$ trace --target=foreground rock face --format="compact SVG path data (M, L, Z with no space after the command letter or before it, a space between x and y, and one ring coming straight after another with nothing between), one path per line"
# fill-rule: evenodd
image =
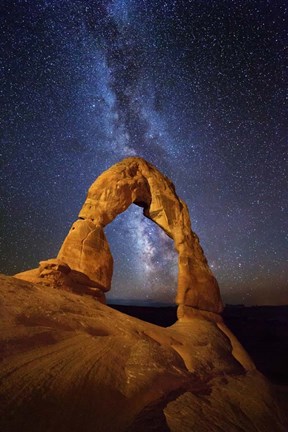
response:
M0 275L0 432L73 432L169 431L176 432L285 432L287 424L274 399L267 381L255 368L253 362L218 314L223 309L217 282L210 270L198 239L191 229L187 206L176 194L173 184L155 168L141 158L128 158L115 165L101 175L90 188L79 218L73 225L56 258L40 262L39 268L16 275L18 279ZM105 305L105 292L110 289L113 267L113 261L103 228L132 203L144 207L144 215L159 225L174 241L179 257L178 265L177 322L168 329L149 324L116 311Z
M104 293L110 289L113 270L113 261L107 240L104 233L104 227L113 221L117 215L123 212L133 203L144 208L144 215L153 221L165 231L167 235L173 239L178 255L178 285L176 303L218 313L223 309L222 303L217 282L208 265L198 238L191 228L189 213L186 204L177 196L173 183L153 166L141 158L131 157L116 164L99 176L89 189L86 200L79 214L79 218L72 226L59 252L55 265L64 263L73 272L69 274L75 282L86 286L97 288ZM16 276L30 281L31 273L26 272ZM40 277L46 276L39 272L32 275Z
M51 432L130 431L217 432L221 431L238 432L282 432L286 431L285 422L271 393L268 382L257 371L238 341L234 340L219 315L190 308L174 325L168 328L162 328L125 315L106 306L87 295L81 295L44 285L37 285L10 277L0 276L0 432Z

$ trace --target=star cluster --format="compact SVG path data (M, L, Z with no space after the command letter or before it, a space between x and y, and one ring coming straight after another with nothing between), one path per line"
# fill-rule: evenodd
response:
M56 255L85 198L88 187L101 172L124 157L136 155L145 158L173 180L179 196L187 202L194 231L198 234L209 263L219 282L224 301L229 303L272 304L288 303L287 269L287 138L285 102L287 45L287 3L283 0L170 0L60 0L3 0L1 4L0 68L1 72L1 134L0 138L1 168L1 240L0 271L10 274L35 267L39 261ZM116 265L110 299L172 302L176 292L177 258L172 241L152 222L144 218L138 207L132 206L105 229Z

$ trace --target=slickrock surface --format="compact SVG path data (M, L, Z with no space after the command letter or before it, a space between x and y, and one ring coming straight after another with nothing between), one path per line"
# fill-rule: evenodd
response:
M79 432L163 431L184 432L237 432L286 432L284 420L277 406L268 383L255 369L253 364L240 345L232 347L220 316L191 309L170 328L162 328L128 316L112 309L88 295L81 295L46 285L37 285L11 277L0 276L0 432Z
M89 189L86 200L79 214L79 218L72 226L54 262L55 266L66 265L74 282L90 288L98 288L100 297L110 289L113 270L113 260L104 231L104 227L113 221L117 215L123 212L133 203L144 208L143 214L158 225L174 240L175 248L178 253L178 285L176 303L182 304L204 310L218 313L222 311L223 307L217 282L208 265L198 238L191 228L189 213L186 204L177 196L173 183L153 166L140 157L129 157L114 165L99 176ZM35 282L37 278L46 277L49 272L51 277L51 263L48 262L47 273L43 272L43 266L33 273L20 273L17 277Z
M192 230L187 206L177 195L172 182L154 167L141 158L126 158L102 174L91 186L78 220L73 224L56 258L40 262L39 268L27 271L12 277L0 276L0 432L7 432L113 432L169 431L174 432L286 432L285 420L273 396L269 383L257 370L246 352L219 315L222 305L218 284L209 267L196 235ZM110 289L113 267L113 260L104 231L105 226L133 203L144 208L143 213L161 227L174 241L178 256L177 322L165 329L130 317L105 305L105 292Z

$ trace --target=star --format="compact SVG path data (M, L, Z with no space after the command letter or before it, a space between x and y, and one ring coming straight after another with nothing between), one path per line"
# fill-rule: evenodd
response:
M89 186L102 171L126 156L142 156L173 180L178 194L188 205L192 223L220 287L224 302L252 304L264 302L287 303L287 248L285 244L287 229L287 174L285 93L285 42L287 23L287 3L280 0L275 8L271 2L239 2L153 1L138 2L122 0L91 2L87 0L60 2L11 1L2 6L1 47L2 97L1 172L1 231L0 271L11 274L36 266L39 261L56 255L85 198ZM114 258L114 276L110 298L142 300L155 298L172 303L175 297L177 280L177 256L173 243L160 228L144 217L139 208L132 206L105 229Z

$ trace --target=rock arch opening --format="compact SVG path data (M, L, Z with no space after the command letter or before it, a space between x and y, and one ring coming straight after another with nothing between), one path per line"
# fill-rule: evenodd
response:
M140 305L151 304L173 304L175 299L177 283L178 255L174 248L173 240L168 237L165 232L150 220L144 217L142 209L132 204L125 212L117 216L114 221L105 227L105 234L110 246L112 256L114 261L112 283L111 289L107 294L107 303L116 302L123 304L136 304Z
M143 214L162 228L169 237L173 239L178 256L178 275L176 303L182 305L219 313L222 309L222 304L218 284L209 267L198 238L191 228L189 213L186 205L177 195L173 183L164 175L153 166L141 158L132 157L123 160L102 173L91 186L88 192L86 200L79 214L79 218L72 226L60 250L57 258L69 266L80 283L88 285L105 292L110 290L113 271L113 261L108 242L104 233L104 228L133 203L143 208Z

